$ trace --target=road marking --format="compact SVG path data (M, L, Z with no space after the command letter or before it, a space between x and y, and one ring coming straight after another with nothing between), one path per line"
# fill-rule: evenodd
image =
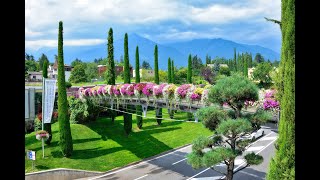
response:
M263 148L265 147L263 146L258 146L254 147L250 147L247 149L245 150L248 151L258 151L262 149Z
M207 177L193 178L196 180L218 180L222 177L220 176L214 176L212 177Z
M274 132L271 132L269 133L263 137L264 138L259 139L251 144L247 146L250 146L258 142L259 141L261 141L268 136ZM200 172L193 176L192 176L186 180L194 179L192 178L194 177L201 174L202 173L210 169L210 167ZM257 154L259 153L267 147L273 142L276 140L276 139L274 140L266 146L256 153ZM234 169L234 171L238 169L244 164L245 164L245 160L244 162L240 164L237 168ZM223 176L222 179L226 177L224 176Z
M172 164L173 165L174 165L187 159L188 158L184 158L184 159L178 161Z
M254 174L243 171L239 171L239 173L243 173L257 178L262 179L264 179Z
M135 180L141 179L149 175L147 174L138 178L134 179Z
M277 138L277 136L273 136L269 137L266 137L262 140L261 141L269 140L273 140Z
M276 140L277 139L274 140L268 144L266 146L256 153L255 152L256 155L260 153L261 152L271 144ZM245 162L241 164L236 168L233 170L235 171L240 168L244 163L245 165ZM226 177L224 176L223 176L222 179Z
M177 151L179 151L183 149L188 148L189 146L193 146L192 145L188 145L188 146L186 146L182 148L176 150L166 154L156 157L146 161L143 161L137 164L130 166L117 170L113 172L112 172L102 175L95 177L89 178L89 180L92 180L101 178L109 175L112 174L123 171L124 170L126 170L140 165L156 159L169 155Z
M243 163L244 161L244 159L235 159L234 165L239 165ZM224 163L224 165L225 165L225 164Z

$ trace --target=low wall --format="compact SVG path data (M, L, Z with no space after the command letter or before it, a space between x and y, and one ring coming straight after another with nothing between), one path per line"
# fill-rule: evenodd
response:
M39 172L29 173L28 172L25 176L25 180L44 180L42 179L51 180L69 180L82 178L96 176L104 174L102 172L88 171L77 170L61 168L59 168L57 169L47 170Z

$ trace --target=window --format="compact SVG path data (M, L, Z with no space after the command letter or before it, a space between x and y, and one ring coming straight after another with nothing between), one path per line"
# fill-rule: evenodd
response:
M33 76L33 79L36 79L36 76Z

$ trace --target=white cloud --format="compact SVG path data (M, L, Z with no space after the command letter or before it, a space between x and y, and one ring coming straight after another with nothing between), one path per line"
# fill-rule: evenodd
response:
M56 40L27 40L26 42L25 40L25 45L26 49L36 50L42 47L57 47L58 45L58 41ZM64 40L63 45L66 46L85 46L96 45L101 44L106 42L106 40L102 39L79 39L75 40Z

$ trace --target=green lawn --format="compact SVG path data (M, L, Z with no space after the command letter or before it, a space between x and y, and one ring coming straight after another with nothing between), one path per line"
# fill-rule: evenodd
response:
M135 116L133 116L133 131L128 138L124 136L123 123L123 116L118 116L114 124L112 124L110 118L99 118L94 122L85 125L77 124L71 124L73 143L73 154L71 158L67 158L63 157L58 144L59 135L57 122L52 125L53 138L50 146L45 145L45 159L42 159L42 152L41 141L36 140L34 132L29 134L25 135L25 149L36 151L35 169L33 171L38 171L55 168L67 168L89 170L102 172L134 162L189 143L194 139L200 135L208 136L212 134L209 130L203 127L202 123L182 122L177 121L163 120L161 126L158 126L155 119L149 119L145 118L143 121L143 130L138 130L136 125ZM25 173L32 172L32 166L31 160L25 159ZM187 119L186 113L179 113L175 114L175 119ZM163 109L163 118L169 118L167 109ZM155 117L155 110L148 111L147 116Z

